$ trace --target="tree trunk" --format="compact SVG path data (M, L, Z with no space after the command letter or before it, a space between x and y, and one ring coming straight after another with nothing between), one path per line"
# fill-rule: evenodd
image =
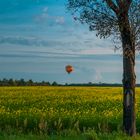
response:
M136 121L135 104L135 84L136 80L135 71L135 46L131 32L131 29L129 25L129 22L125 22L125 26L122 26L121 34L122 38L123 56L123 128L126 133L131 136L135 135L136 133Z
M123 124L124 130L127 134L131 135L131 136L136 134L136 125L135 104L135 80L134 65L131 60L130 58L126 58L124 55L123 60L123 71L124 69L123 76Z

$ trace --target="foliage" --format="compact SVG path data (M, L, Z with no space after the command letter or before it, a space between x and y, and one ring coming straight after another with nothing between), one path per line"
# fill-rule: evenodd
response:
M15 80L11 78L12 79L7 79L3 78L5 79L0 80L0 86L38 86L36 85L40 86L44 86L51 85L49 82L41 81L43 82L36 82L30 79L26 81L22 78L23 79L17 80ZM53 86L53 83L55 83L55 85L59 85L55 82L52 83Z
M67 7L70 12L71 10L72 16L73 14L74 19L80 21L82 24L85 23L89 25L89 29L92 31L96 31L98 37L99 36L102 38L106 38L112 36L120 40L121 38L123 25L123 23L125 27L125 18L129 17L128 18L129 22L128 25L130 25L131 33L133 37L133 40L135 40L135 45L138 49L140 46L140 0L123 0L125 1L119 0L68 0Z
M37 82L32 80L31 79L26 81L27 80L22 79L18 80L15 80L11 78L12 79L7 79L3 78L5 79L0 80L0 86L64 86L63 84L60 84L55 81L51 83L46 81ZM65 86L113 86L113 87L116 86L114 87L122 86L122 84L112 83L114 84L104 83L100 83L102 82L96 83L88 82L90 83L70 83L72 84L65 83ZM140 84L136 85L139 86L140 86Z
M78 17L73 18L79 20L83 23L87 23L88 24L91 31L95 31L97 32L97 36L100 36L100 38L104 38L109 37L112 35L121 41L123 53L123 81L122 79L124 91L123 108L123 125L124 131L128 134L132 136L136 134L135 102L135 87L136 79L134 65L135 67L135 55L136 49L140 47L140 0L68 0L68 9L78 16ZM130 94L131 92L131 97L129 94L131 104L127 104L127 96L128 90ZM116 46L115 49L117 48Z

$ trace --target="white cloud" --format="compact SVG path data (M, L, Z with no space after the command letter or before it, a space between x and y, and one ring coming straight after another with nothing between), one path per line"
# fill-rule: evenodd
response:
M99 70L95 69L95 75L94 80L97 82L101 82L102 80L102 75L99 69L97 69Z
M100 48L96 47L94 48L93 46L93 49L89 49L81 50L80 53L83 54L112 54L115 52L109 48L103 49L105 48Z
M58 16L58 18L57 16L55 20L56 22L56 23L60 24L64 24L65 22L64 17L62 16Z
M61 25L65 23L65 20L64 16L57 15L53 15L49 14L48 9L48 7L44 7L41 14L36 16L35 18L35 22L36 21L40 23L46 22L49 23L57 24Z
M15 36L14 37L10 36L0 36L0 44L6 44L4 43L13 44L25 45L30 46L43 46L48 45L47 41L46 40L42 40L34 37L29 37Z
M44 13L48 12L48 7L44 7L43 10L43 12L46 12Z

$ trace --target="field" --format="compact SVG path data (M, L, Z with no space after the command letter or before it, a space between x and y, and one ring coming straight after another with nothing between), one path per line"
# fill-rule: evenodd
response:
M74 135L79 136L79 139L84 140L86 139L87 135L93 137L94 139L104 137L103 139L111 134L110 139L114 139L118 137L118 132L119 136L125 138L124 134L121 134L122 124L122 88L114 87L0 87L0 139L4 139L2 135L13 135L18 134L23 135L25 134L42 135L42 137L47 134L49 140L49 136L72 136ZM140 132L140 89L136 88L137 108L137 131Z

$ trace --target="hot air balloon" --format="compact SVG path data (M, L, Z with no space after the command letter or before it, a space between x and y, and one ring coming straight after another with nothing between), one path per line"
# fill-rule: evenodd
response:
M73 71L73 67L71 65L67 65L65 68L66 72L69 74Z

